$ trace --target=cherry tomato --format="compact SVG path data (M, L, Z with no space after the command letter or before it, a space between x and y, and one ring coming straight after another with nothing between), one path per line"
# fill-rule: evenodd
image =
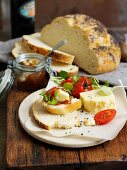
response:
M50 89L46 92L46 95L50 94L52 96L50 97L54 97L54 92L56 91L57 87L54 87Z
M112 120L114 119L112 118L114 118L116 114L116 110L114 109L106 109L108 110L103 110L97 113L94 117L95 123L99 125L101 125L106 124Z
M89 78L85 76L81 76L83 77L80 77L78 81L75 83L82 84L84 87L85 91L87 91L92 90L92 86L91 82Z
M80 93L85 91L84 90L84 89L83 85L79 84L75 85L77 86L72 90L72 93L73 97L78 98L80 97Z
M71 77L68 78L62 82L61 81L61 85L64 85L64 83L72 83L73 82L73 78Z
M91 83L89 78L85 76L81 76L77 82L78 83L82 83L83 85L87 84L88 86L92 84Z

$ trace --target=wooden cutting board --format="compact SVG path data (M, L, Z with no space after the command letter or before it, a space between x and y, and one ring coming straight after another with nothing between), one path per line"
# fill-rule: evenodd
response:
M41 142L35 139L25 132L21 126L18 119L18 109L23 99L30 93L18 91L14 86L10 91L8 95L7 104L7 131L6 154L6 165L7 169L17 169L32 170L39 169L44 170L53 169L57 170L58 169L76 170L80 169L85 170L94 170L101 169L106 170L106 169L110 170L123 169L121 170L127 169L127 124L115 139L111 141L106 142L97 146L87 148L73 149L58 147Z

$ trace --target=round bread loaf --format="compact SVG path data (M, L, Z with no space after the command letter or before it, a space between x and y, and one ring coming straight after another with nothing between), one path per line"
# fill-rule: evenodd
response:
M106 27L100 22L86 15L80 14L76 14L74 15L68 15L60 17L58 17L51 22L51 24L46 25L43 29L42 27L41 36L41 40L45 43L51 46L53 46L63 39L67 39L68 43L59 49L59 50L70 54L75 56L74 61L75 64L86 71L91 74L96 74L108 72L113 70L117 68L119 65L121 57L121 53L120 48L118 44L113 37L109 34L108 33Z

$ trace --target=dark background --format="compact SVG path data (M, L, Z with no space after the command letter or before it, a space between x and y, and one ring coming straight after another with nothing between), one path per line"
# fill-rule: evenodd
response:
M39 29L46 24L51 22L51 20L58 16L62 15L78 13L82 13L88 15L89 15L99 20L104 23L105 26L109 28L109 27L114 29L118 31L126 31L127 29L127 0L36 0L36 28Z

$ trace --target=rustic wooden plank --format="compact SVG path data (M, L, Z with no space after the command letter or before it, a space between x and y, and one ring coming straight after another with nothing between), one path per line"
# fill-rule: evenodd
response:
M63 1L57 0L47 0L42 2L42 0L38 0L37 2L36 0L36 12L37 10L36 17L36 27L39 29L46 24L51 22L51 20L58 16L60 16L68 14L81 13L86 14L99 20L104 23L107 27L127 27L127 17L126 12L127 0L122 1L118 0L113 0L109 1L103 0L90 0L92 1L86 0L62 0Z
M70 169L74 169L74 168L79 166L80 164L79 157L77 149L68 149L52 146L39 141L33 138L24 131L21 126L18 120L18 109L21 102L28 94L28 93L19 91L14 88L9 92L7 103L8 103L7 112L7 135L6 154L6 158L7 168L12 169L20 167L28 169L33 169L36 167L45 169L52 168L58 169L61 168L62 170L62 166L69 165L65 168Z
M126 138L127 130L127 123L124 128L123 128L119 134L114 140L110 141L108 141L100 145L93 147L85 149L80 150L80 152L79 153L82 166L82 170L91 170L102 169L103 166L103 170L114 170L116 169L123 170L127 169L127 136Z
M2 99L4 100L0 100L0 170L5 170L5 156L6 142L6 98Z

